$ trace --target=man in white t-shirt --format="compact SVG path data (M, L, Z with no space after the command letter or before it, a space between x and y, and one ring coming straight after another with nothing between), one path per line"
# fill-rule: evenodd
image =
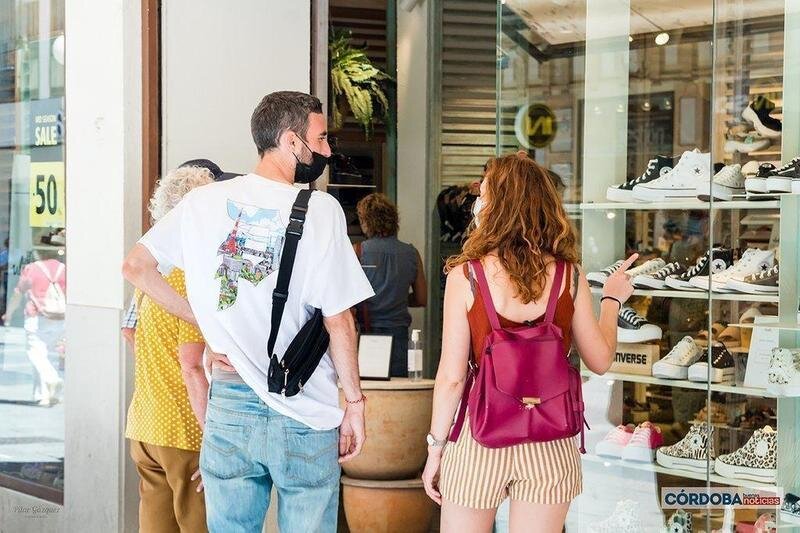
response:
M261 160L252 173L192 190L138 242L122 267L126 278L177 317L198 324L211 351L227 356L230 366L214 364L200 463L206 497L208 527L212 532L261 531L273 483L279 493L279 526L282 532L336 531L340 463L359 455L364 442L364 400L359 381L355 329L349 308L374 295L347 237L345 216L336 199L316 190L310 200L304 230L300 240L275 352L280 357L315 308L321 309L331 346L300 395L286 397L268 392L267 342L270 331L272 300L291 208L298 194L295 183L309 183L320 176L331 154L322 107L317 97L295 92L277 92L265 96L252 114L251 130ZM185 271L188 301L176 294L157 270L158 263L175 265ZM337 376L347 402L344 412L339 408Z

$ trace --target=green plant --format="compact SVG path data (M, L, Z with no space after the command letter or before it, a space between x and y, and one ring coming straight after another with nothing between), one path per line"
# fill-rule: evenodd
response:
M384 120L388 117L389 103L382 84L391 79L388 75L375 67L365 53L365 48L359 48L351 45L351 31L332 31L329 43L329 59L332 96L331 102L333 126L338 129L342 127L349 108L356 120L364 129L368 139L376 116L375 109L379 108L378 117Z

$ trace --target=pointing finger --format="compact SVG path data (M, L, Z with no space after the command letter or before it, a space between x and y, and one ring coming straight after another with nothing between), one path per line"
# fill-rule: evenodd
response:
M639 254L637 253L633 253L629 258L625 260L617 272L624 273L628 270L635 261L639 258Z

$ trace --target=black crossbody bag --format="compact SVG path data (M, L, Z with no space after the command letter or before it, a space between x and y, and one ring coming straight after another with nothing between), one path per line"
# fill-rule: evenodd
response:
M271 328L268 344L270 363L268 375L268 391L290 397L302 392L304 386L316 369L329 346L329 335L323 323L322 309L315 308L313 314L291 342L280 361L274 351L275 345L288 295L289 286L298 245L301 238L312 190L302 189L299 193L292 209L284 243L276 287L273 293L273 303L271 319Z

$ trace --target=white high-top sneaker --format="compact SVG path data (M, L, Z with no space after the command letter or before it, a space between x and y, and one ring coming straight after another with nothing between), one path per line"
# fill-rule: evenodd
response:
M617 503L614 513L604 520L588 527L589 533L638 533L644 530L639 516L638 503L632 500L622 500Z
M697 194L698 198L704 201L709 201L712 196L716 200L731 201L734 195L745 195L745 177L739 164L725 166L716 174L711 182L705 182L697 186Z
M696 197L698 188L711 180L711 161L709 153L702 153L697 149L685 152L672 170L655 180L637 185L633 189L634 200L651 202L656 201L670 201Z
M791 350L784 348L774 348L772 352L769 365L767 391L774 396L792 397L800 396L800 350Z
M774 250L762 250L751 248L746 250L740 259L731 266L722 272L711 275L711 291L725 293L736 292L736 290L727 286L728 282L733 279L742 281L746 276L758 273L765 270L769 270L774 264L775 260L775 254ZM708 288L709 284L709 276L697 276L690 280L691 284L699 288Z

